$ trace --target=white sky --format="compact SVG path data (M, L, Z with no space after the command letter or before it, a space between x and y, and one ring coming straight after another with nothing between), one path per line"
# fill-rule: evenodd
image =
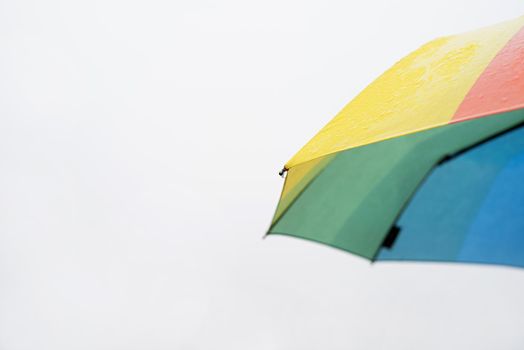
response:
M23 349L149 349L306 350L329 349L521 349L524 345L524 270L500 267L404 263L371 264L363 259L307 241L277 236L262 240L276 205L283 180L276 173L295 151L367 84L404 55L430 39L524 15L523 0L355 1L170 1L44 1L0 0L0 339L0 350Z

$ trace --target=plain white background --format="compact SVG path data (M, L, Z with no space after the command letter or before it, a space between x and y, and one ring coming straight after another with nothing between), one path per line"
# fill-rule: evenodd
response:
M356 1L98 1L0 1L0 350L31 349L229 349L299 350L334 349L520 349L524 348L524 271L513 268L441 264L387 263L373 265L362 259L310 242L277 236L261 239L270 222L283 181L277 174L288 158L357 93L394 62L428 40L524 15L522 0Z

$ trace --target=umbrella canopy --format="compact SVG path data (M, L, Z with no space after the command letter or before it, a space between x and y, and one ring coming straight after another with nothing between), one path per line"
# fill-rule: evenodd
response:
M279 203L268 234L284 234L316 241L354 253L372 260L417 260L473 262L524 266L524 186L520 180L524 178L524 119L524 16L514 20L464 34L439 38L428 43L398 62L364 90L337 115L286 164L287 176Z

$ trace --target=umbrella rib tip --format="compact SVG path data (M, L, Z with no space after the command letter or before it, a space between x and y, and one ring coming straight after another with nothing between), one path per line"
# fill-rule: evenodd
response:
M283 167L281 171L279 172L279 176L284 177L286 173L288 170L286 167Z

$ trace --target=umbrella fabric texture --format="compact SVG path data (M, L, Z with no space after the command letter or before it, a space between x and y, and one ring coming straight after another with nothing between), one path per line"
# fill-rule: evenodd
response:
M336 116L286 164L287 176L279 203L268 234L284 234L316 241L354 253L372 260L416 260L472 262L524 266L524 195L522 180L524 176L524 45L524 16L515 20L463 34L436 39L418 49L397 63L365 89Z

